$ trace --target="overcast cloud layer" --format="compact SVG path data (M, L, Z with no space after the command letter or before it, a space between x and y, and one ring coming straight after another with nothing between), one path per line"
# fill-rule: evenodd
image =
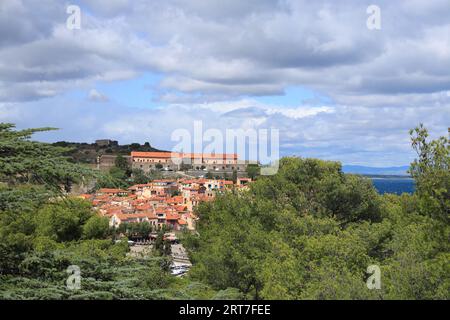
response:
M434 135L446 135L450 120L450 3L446 0L371 1L233 0L168 0L164 1L124 0L82 0L69 3L55 0L1 0L0 5L0 121L16 122L20 127L57 125L62 131L39 137L51 141L60 140L91 141L97 138L114 138L122 142L149 141L155 146L168 149L172 147L169 134L176 128L191 129L194 120L203 120L207 128L280 128L281 154L309 156L339 160L347 164L383 166L408 164L413 156L409 148L408 130L422 121ZM98 87L121 81L125 93L135 80L150 74L158 79L156 84L144 84L137 88L149 97L132 104L112 99ZM66 28L67 4L79 4L82 11L81 31ZM382 30L368 30L366 9L371 3L381 7ZM297 87L314 94L317 98L292 100L288 94Z

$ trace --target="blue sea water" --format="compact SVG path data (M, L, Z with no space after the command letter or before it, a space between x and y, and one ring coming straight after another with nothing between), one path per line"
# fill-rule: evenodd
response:
M407 178L371 178L374 186L380 194L389 193L399 194L406 193L413 193L415 189L415 183L413 179Z

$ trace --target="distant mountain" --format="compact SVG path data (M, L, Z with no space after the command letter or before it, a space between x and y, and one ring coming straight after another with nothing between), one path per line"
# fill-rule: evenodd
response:
M370 167L354 165L344 165L342 170L346 173L358 174L371 175L402 175L406 176L408 175L407 171L409 168L409 166L389 167Z

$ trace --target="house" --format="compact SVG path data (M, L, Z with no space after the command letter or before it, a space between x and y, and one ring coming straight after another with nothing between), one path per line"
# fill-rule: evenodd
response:
M132 167L135 169L140 169L146 172L157 169L174 170L178 170L182 168L182 166L197 170L212 170L219 171L219 170L231 172L235 170L238 171L245 171L247 163L244 160L244 164L238 160L238 154L190 153L168 152L140 152L132 151L131 156Z
M111 216L110 221L109 223L110 227L118 228L122 223L138 223L147 222L155 228L158 224L158 219L154 213L150 212L149 212L144 213L125 214L121 213L115 213Z
M102 188L98 190L97 195L118 196L127 196L129 195L129 191L121 189L106 188Z

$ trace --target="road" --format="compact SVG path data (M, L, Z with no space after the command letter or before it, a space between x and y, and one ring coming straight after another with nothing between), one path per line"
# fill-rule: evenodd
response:
M191 265L188 255L185 249L182 244L173 244L171 247L172 254L171 254L174 261L174 264L179 265ZM129 255L133 257L143 257L151 253L153 245L135 245L130 247Z

